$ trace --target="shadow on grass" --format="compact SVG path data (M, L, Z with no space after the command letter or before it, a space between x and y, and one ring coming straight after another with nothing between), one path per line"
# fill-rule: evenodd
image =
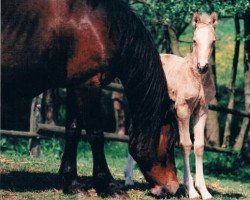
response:
M221 163L209 163L204 166L204 173L207 175L216 177L222 179L226 180L239 181L243 183L248 183L250 179L250 168L244 168L239 166L238 167L236 163L234 166L234 164L228 167L227 167Z
M12 171L12 172L4 174L0 174L1 179L0 184L0 189L9 190L17 192L35 191L40 190L44 190L53 189L51 188L57 189L61 188L59 175L53 173L45 172L30 172Z
M226 199L233 198L234 200L234 198L238 199L241 198L245 198L245 196L239 193L231 193L233 192L227 193L222 193L216 190L209 188L208 189L208 190L214 197L219 196Z
M10 191L16 192L39 191L49 190L54 189L61 190L62 187L59 175L54 173L44 172L26 172L14 171L9 173L4 174L0 174L0 189ZM208 188L212 195L216 196L218 195L225 198L240 198L245 197L241 194L237 193L230 193L224 194L216 190ZM145 183L135 182L135 185L130 187L125 188L126 191L132 190L137 190L145 192L150 190L149 184ZM92 177L84 176L79 178L82 182L86 183L88 189L92 188ZM181 185L176 194L175 197L181 198L187 196L185 189L183 185ZM117 180L121 185L125 182L122 180ZM166 198L170 198L174 196L167 195ZM147 195L151 195L148 192ZM152 196L156 198L158 197Z

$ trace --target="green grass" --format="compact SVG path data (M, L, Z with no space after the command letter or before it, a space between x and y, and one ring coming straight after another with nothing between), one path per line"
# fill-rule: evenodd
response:
M60 156L46 151L40 157L32 158L24 154L17 156L15 152L1 153L0 158L0 170L1 176L0 195L0 199L75 199L100 199L92 188L89 191L90 197L82 195L63 195L61 188L59 178L57 174L60 163ZM249 182L250 176L250 167L245 165L237 156L227 156L224 154L206 152L204 159L204 163L205 176L208 187L216 199L230 200L235 199L249 199L250 195L250 186ZM117 180L124 182L123 169L126 163L127 151L127 144L114 143L106 143L105 149L109 166L112 173ZM88 144L82 142L79 146L78 153L78 173L83 179L90 180L92 172L92 156ZM134 188L127 190L131 199L153 199L148 193L149 188L138 168L135 165L135 180L136 184ZM176 157L176 163L179 181L182 182L182 172L183 166L179 150L177 148ZM171 198L172 199L186 199L184 191L180 196ZM194 157L192 154L191 159L191 167L193 173L194 171ZM51 148L51 152L59 145L54 141L55 145Z

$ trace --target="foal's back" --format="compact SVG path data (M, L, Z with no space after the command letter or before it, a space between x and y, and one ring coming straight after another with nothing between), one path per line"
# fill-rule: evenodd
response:
M188 64L187 59L182 57L171 54L160 54L162 64L166 78L167 82L168 90L170 98L174 101L181 100L185 100L194 98L195 100L199 93L199 87L192 75L190 69L187 65Z

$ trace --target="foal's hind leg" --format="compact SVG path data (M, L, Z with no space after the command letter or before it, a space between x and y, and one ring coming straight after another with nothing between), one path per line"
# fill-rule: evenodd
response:
M93 172L94 186L98 194L106 196L107 195L116 195L123 194L122 186L115 181L110 172L106 160L104 150L104 137L102 129L100 106L100 94L101 96L100 89L88 88L86 93L85 91L86 97L84 107L84 112L85 126L87 133L89 137L89 143L90 143L93 156Z
M202 110L197 113L195 117L194 131L194 135L195 139L194 144L195 160L196 164L196 178L195 185L199 191L202 197L202 199L210 199L213 197L212 196L208 191L206 186L205 183L203 172L203 162L204 142L204 132L205 124L207 116L207 112L206 110Z
M59 172L62 177L63 181L63 189L64 193L74 193L83 192L84 190L85 185L79 182L77 178L77 160L76 162L77 156L77 150L78 142L80 137L80 133L82 126L82 120L81 113L78 112L82 110L81 108L80 108L78 103L76 94L74 90L70 88L67 88L66 114L66 140L64 152Z

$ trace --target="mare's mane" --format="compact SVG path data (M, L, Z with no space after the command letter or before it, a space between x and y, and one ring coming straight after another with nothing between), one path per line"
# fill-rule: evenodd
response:
M130 9L126 3L119 1L106 0L105 7L106 5L110 28L110 35L117 33L120 33L119 38L119 44L120 50L117 56L118 75L121 79L124 87L126 96L128 97L131 114L133 120L131 138L131 143L135 140L140 140L137 148L142 152L146 152L152 154L158 144L160 131L165 119L164 120L169 104L169 99L167 95L167 88L166 81L159 55L150 34L145 27L142 22Z
M165 115L168 109L169 101L166 90L167 90L165 77L159 55L150 35L140 19L133 13L125 1L117 0L66 0L69 6L80 2L83 6L87 4L92 9L102 9L106 10L106 24L109 32L107 39L114 41L117 47L115 53L109 63L112 72L120 78L125 89L125 93L129 101L130 110L133 123L132 125L131 142L138 143L137 148L140 152L154 153L155 149L158 144L160 131L165 119ZM30 1L20 0L9 1L4 0L3 5L6 9L5 14L10 14L6 17L11 17L14 12L20 12L18 5L23 5L19 2L25 2L28 6ZM19 23L19 17L16 17L13 25L14 27L15 22ZM36 14L33 20L38 23L38 17ZM32 26L30 32L34 33L35 27ZM6 8L13 8L13 12L6 13L10 11ZM65 55L67 55L69 49L65 49ZM35 6L38 1L35 3L31 0L31 1ZM67 58L67 56L61 56L63 57ZM104 68L108 70L109 68Z

